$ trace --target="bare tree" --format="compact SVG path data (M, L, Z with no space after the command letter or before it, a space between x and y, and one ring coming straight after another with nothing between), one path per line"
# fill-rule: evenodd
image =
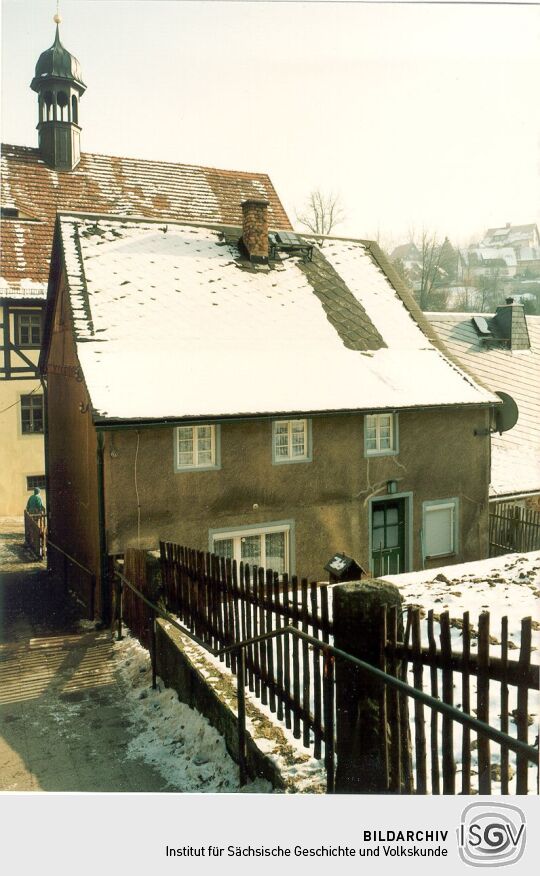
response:
M313 233L317 235L329 235L336 226L344 220L345 216L341 203L339 195L323 192L319 189L314 189L309 195L303 209L296 212L297 221Z
M423 230L421 236L419 249L420 255L421 271L419 280L418 299L421 310L443 310L446 303L446 295L440 287L446 284L455 272L455 252L447 237L441 244L435 233Z

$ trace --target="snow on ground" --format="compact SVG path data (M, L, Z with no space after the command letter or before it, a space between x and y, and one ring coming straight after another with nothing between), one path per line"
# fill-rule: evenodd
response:
M426 612L432 608L436 617L447 609L451 619L461 619L464 612L469 611L472 631L471 652L475 652L477 645L475 634L478 628L478 616L483 611L490 612L490 657L500 657L501 618L508 617L509 649L509 660L518 660L521 631L521 620L526 617L533 617L532 652L531 659L534 664L540 663L540 625L538 621L540 589L540 551L524 554L510 554L481 561L385 577L400 588L406 605L418 605ZM529 744L533 745L538 734L538 719L540 711L540 699L537 691L529 691ZM500 720L501 685L491 680L489 690L490 724L498 728ZM493 793L500 793L500 747L491 743L491 769ZM509 685L509 734L516 737L515 711L517 707L516 689ZM462 651L461 630L459 624L453 624L451 638L453 652ZM457 731L454 735L454 754L459 778L462 732L456 725ZM460 709L462 701L461 674L454 673L454 704ZM529 793L537 793L537 768L530 763L529 774ZM509 785L510 793L515 793L515 756L510 752ZM471 713L476 715L476 678L471 676ZM472 733L473 743L472 759L473 781L477 765L476 741ZM426 625L422 623L422 645L428 645ZM429 692L429 672L424 669L424 689ZM414 752L414 722L411 708L411 732ZM441 723L439 719L439 748L442 748ZM439 695L441 690L442 675L438 671ZM413 684L411 666L408 681ZM429 709L425 719L430 720Z
M126 690L125 703L134 736L128 746L128 756L152 764L169 783L171 791L194 792L268 792L272 789L268 782L259 779L240 788L238 767L227 752L224 739L201 714L179 701L175 691L165 687L159 678L156 691L152 689L149 652L128 634L123 640L115 643L114 655L117 670Z
M469 611L471 624L476 631L478 616L482 611L490 611L490 632L500 645L501 617L508 616L509 638L515 647L519 647L521 619L529 616L533 617L533 626L539 627L538 620L540 601L540 551L523 554L509 554L480 561L384 577L399 587L406 604L420 605L425 610L433 609L437 614L447 610L452 618L460 618L465 611ZM540 636L537 629L533 634L533 662L540 662ZM477 647L474 639L471 647ZM455 641L459 645L459 635ZM510 654L510 658L518 656Z

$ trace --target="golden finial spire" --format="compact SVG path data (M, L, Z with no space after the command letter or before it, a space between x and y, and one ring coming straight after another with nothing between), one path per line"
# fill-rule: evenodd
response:
M62 22L62 19L60 14L59 13L59 0L57 0L56 7L56 13L53 18L54 22L58 25Z

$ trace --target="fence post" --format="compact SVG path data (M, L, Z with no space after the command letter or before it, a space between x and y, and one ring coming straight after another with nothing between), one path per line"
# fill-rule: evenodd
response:
M337 765L335 783L335 793L387 793L389 787L385 753L388 740L383 738L384 731L381 719L382 694L381 682L344 660L336 658L336 715ZM381 642L382 627L380 621L382 606L397 606L400 626L402 599L399 591L394 585L383 581L363 580L333 587L333 609L334 641L336 647L368 663L380 667L382 649L386 643ZM386 736L389 737L391 727L386 723ZM397 635L402 639L402 625ZM405 745L404 757L409 756Z

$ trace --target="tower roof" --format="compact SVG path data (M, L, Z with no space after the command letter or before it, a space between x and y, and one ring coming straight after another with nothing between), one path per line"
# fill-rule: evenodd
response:
M60 40L59 27L57 23L54 44L41 54L36 65L34 78L31 83L31 87L35 92L39 91L43 82L53 78L71 80L77 83L82 91L86 88L82 79L82 75L79 61L69 52L65 49Z

